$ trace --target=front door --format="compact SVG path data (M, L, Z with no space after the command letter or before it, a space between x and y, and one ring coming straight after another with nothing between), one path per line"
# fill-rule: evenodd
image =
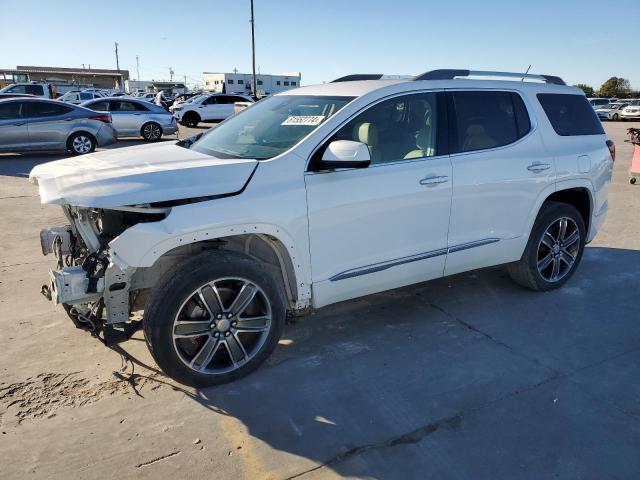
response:
M358 115L337 131L329 141L346 139L368 144L372 160L368 168L331 171L313 171L313 159L305 178L307 193L314 303L315 307L442 276L445 264L452 184L450 159L447 154L444 93L429 92L398 96L378 103Z
M21 107L25 103L14 101L0 103L0 150L7 151L26 149L29 145L28 129L26 119L22 118L21 113Z

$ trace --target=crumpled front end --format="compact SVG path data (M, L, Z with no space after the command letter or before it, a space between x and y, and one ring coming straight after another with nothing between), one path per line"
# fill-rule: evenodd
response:
M131 312L135 298L144 285L134 283L135 268L114 262L109 242L129 227L141 222L158 221L164 219L169 210L133 208L123 210L87 208L64 205L63 209L69 221L68 225L44 229L40 234L43 255L52 254L56 259L56 267L50 271L48 284L43 286L42 293L56 304L61 304L78 327L87 329L96 334L103 333L105 342L111 343L125 339L136 330L138 325L131 320Z

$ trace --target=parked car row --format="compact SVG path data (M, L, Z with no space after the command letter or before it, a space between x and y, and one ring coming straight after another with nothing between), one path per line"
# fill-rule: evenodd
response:
M616 121L620 120L624 121L629 120L635 120L640 119L640 100L629 100L625 101L620 101L600 106L594 109L596 113L601 120L609 120Z
M626 99L604 98L588 98L589 102L596 112L597 116L602 120L611 120L616 121L620 120L624 121L629 120L636 120L640 119L640 99Z

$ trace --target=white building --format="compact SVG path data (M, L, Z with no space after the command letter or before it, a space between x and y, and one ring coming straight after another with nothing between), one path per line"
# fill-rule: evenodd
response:
M222 73L204 72L203 77L204 89L212 92L223 93L250 94L252 89L252 74L236 73ZM269 95L300 86L301 72L290 72L286 73L273 75L265 74L256 74L257 91L262 95Z

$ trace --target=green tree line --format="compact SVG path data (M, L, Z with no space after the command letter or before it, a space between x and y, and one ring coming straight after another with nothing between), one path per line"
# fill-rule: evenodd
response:
M586 84L582 83L575 84L574 86L582 89L587 97L623 98L640 98L640 92L632 90L628 79L612 76L602 84L598 90Z

